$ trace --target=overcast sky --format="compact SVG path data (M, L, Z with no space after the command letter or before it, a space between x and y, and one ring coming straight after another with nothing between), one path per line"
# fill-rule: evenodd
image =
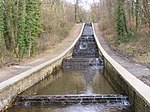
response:
M89 10L90 10L90 5L95 2L98 2L100 0L77 0L79 1L79 5L83 7L84 9ZM77 1L75 0L64 0L67 2L73 3L73 4Z

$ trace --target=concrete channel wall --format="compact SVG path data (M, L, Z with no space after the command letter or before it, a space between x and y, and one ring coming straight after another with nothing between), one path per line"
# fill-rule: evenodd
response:
M46 76L51 75L56 68L61 66L62 60L66 57L70 56L72 54L72 50L74 46L80 37L82 33L84 26L84 24L83 23L82 29L79 35L75 41L73 42L71 46L58 56L48 61L37 66L22 73L1 83L0 84L0 111L4 110L4 109L8 108L9 104L10 106L11 104L17 95L24 91L30 87L34 85L46 77ZM54 78L52 77L53 79L51 80L54 80Z
M134 112L150 112L150 87L145 84L134 76L134 75L129 72L117 62L113 59L107 53L103 48L100 43L97 37L93 26L95 40L96 40L98 47L100 51L100 54L104 57L105 63L105 75L108 80L111 84L116 90L116 92L128 95L129 96L129 100L133 109Z

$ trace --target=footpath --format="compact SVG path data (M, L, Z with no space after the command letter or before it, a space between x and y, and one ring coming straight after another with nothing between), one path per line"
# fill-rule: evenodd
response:
M98 38L100 43L104 49L108 54L110 56L117 62L122 66L128 71L136 77L142 81L149 86L150 86L150 78L144 78L143 80L143 77L150 77L150 69L147 68L147 67L140 64L134 62L130 60L125 57L124 57L116 52L110 49L109 44L103 36L102 32L100 30L100 28L99 28L97 23L94 24L95 32Z
M20 74L21 73L22 73L39 65L52 59L60 54L70 46L78 36L81 30L82 26L82 24L76 24L73 28L68 37L64 39L61 43L55 44L57 45L52 47L54 48L44 53L32 60L27 60L27 62L24 62L18 65L11 66L9 67L5 67L0 69L0 83L1 83L7 80Z

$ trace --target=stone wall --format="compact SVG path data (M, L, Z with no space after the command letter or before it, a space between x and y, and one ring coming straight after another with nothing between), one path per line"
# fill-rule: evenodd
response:
M1 111L4 107L7 108L11 105L11 101L12 103L13 101L17 95L24 91L30 87L34 85L49 75L51 75L55 70L61 66L62 60L65 57L61 57L60 59L44 67L43 68L33 72L34 73L28 74L26 74L28 75L15 82L0 90L0 109ZM52 78L51 81L55 80L55 77L50 77ZM66 57L71 53L67 53L69 54L65 55Z
M100 54L104 59L105 64L105 68L104 72L106 79L110 82L112 86L116 91L117 93L122 94L128 95L129 99L129 103L130 101L132 108L133 106L133 112L150 112L150 87L145 84L134 76L133 74L129 72L122 66L110 56L108 54L104 49L100 43L98 38L97 37L95 33L95 28L94 31L94 36L98 46L100 53Z
M129 101L131 103L131 107L132 107L134 112L150 112L150 105L146 102L148 101L144 100L142 96L137 92L136 91L132 86L133 85L131 85L122 78L121 76L107 60L105 66L104 74L106 78L110 83L117 93L120 94L128 95Z

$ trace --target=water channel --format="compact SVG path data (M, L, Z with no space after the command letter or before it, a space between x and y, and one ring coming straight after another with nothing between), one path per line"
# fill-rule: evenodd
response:
M45 79L40 82L34 86L30 88L21 94L22 95L26 96L43 95L81 95L95 95L99 94L103 95L110 94L114 95L120 93L116 93L107 80L104 76L103 73L103 69L101 60L97 59L100 57L94 52L98 52L99 51L95 48L98 46L93 46L91 47L95 49L88 48L89 43L87 44L80 43L80 41L85 42L85 41L81 39L81 40L77 43L81 45L74 46L78 49L74 49L73 57L70 61L68 58L65 62L64 69L61 69L54 73L50 75ZM121 103L109 103L111 102L103 103L96 103L82 104L82 100L80 103L74 104L66 104L66 103L46 105L30 105L30 103L27 103L23 105L18 105L14 103L14 105L9 109L5 111L7 112L133 112L130 110L130 106L128 103L124 103L124 101ZM88 38L84 34L93 35L92 28L89 24L86 31L84 28L83 35L84 38ZM81 55L86 53L89 55L86 55L88 59L86 61L85 58L81 60L85 55ZM86 50L88 49L88 52L84 51ZM89 56L92 56L92 60L91 62L91 57ZM53 82L52 79L56 79ZM90 49L91 51L90 53L89 51ZM76 65L77 63L77 66L73 66Z
M61 70L54 74L48 77L36 85L30 88L26 91L21 94L24 95L66 95L71 94L69 95L76 94L83 94L81 95L88 94L116 94L112 87L110 85L107 81L103 75L103 72L94 68L87 68L89 69L79 70L67 70L63 71ZM28 105L24 106L14 106L5 112L8 112L54 112L130 112L129 110L129 106L124 105L120 104L112 104L106 103L108 104L92 104L84 105L80 104L68 105L55 105L43 106L45 105L32 106ZM55 81L51 83L51 77L55 77L56 79Z

